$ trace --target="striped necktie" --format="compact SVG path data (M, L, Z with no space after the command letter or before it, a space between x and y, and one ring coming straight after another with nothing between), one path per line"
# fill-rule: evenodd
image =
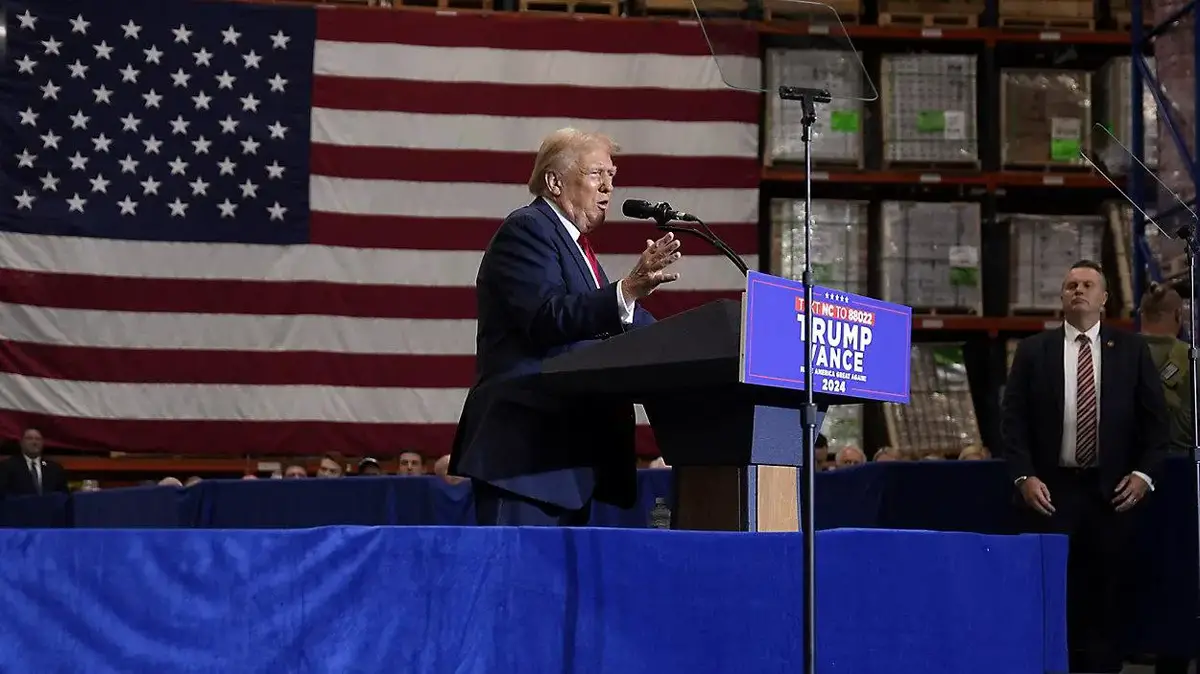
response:
M1079 344L1077 375L1077 438L1075 455L1079 467L1090 467L1095 463L1098 443L1098 422L1095 381L1091 344L1086 335L1079 335L1076 340Z

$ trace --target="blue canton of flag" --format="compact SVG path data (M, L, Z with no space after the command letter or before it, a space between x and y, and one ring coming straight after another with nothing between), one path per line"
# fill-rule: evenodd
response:
M308 11L225 3L54 1L7 3L8 53L0 77L0 229L22 233L168 241L301 244L308 239L310 117L315 14Z

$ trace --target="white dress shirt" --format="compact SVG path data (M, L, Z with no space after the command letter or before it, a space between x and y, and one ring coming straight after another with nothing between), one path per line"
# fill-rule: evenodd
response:
M34 481L36 491L40 494L42 491L42 481L41 462L39 458L25 456L27 466Z
M1091 349L1097 419L1099 425L1101 418L1101 393L1102 351L1099 338L1100 323L1098 322L1084 333L1068 323L1064 323L1063 363L1064 397L1062 428L1062 442L1060 454L1060 464L1067 467L1079 467L1076 457L1078 410L1078 365L1081 345L1076 341L1081 334L1086 337ZM1132 473L1143 479L1153 490L1153 484L1148 476L1138 471Z
M601 280L597 276L591 265L585 252L579 242L581 234L579 230L553 202L548 199L544 199L556 214L580 253L597 288L601 288ZM635 309L634 302L626 300L621 290L619 282L616 286L616 296L620 318L623 324L627 325L632 324Z

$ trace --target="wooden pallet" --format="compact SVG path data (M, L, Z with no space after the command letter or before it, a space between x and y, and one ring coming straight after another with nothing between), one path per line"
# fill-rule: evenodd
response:
M748 10L749 5L746 0L697 0L695 8L690 0L638 0L637 7L639 12L646 15L679 16L695 17L697 8L706 16L723 17L727 16L731 18L737 17Z
M1040 317L1056 319L1062 319L1063 311L1061 307L1033 307L1009 306L1009 316Z
M880 26L908 26L930 28L973 28L978 27L979 16L975 14L930 14L895 12L880 12L878 22Z
M933 307L911 306L913 318L923 318L943 316L977 316L982 315L982 307Z
M968 172L980 170L981 164L978 160L973 161L953 162L948 161L942 162L929 162L898 160L883 160L884 169L895 170L925 170L933 172Z
M826 23L833 23L827 10L817 10L814 6L783 0L764 0L763 4L764 12L764 20L769 21L808 21L819 24ZM823 3L837 12L838 18L844 25L856 25L860 23L863 13L862 0L825 0Z
M1132 16L1130 11L1113 11L1112 15L1117 29L1123 32L1132 30ZM1143 17L1143 26L1148 27L1153 26L1153 21L1147 17L1151 16L1148 12L1144 12Z
M554 12L572 14L582 13L597 14L607 14L613 16L619 16L621 11L621 0L520 0L519 12Z
M1018 30L1046 30L1069 31L1095 31L1095 19L1062 18L1058 17L1002 16L998 18L999 27Z
M1004 171L1013 171L1029 173L1062 173L1078 174L1093 172L1092 167L1086 163L1072 164L1057 162L1007 162L1002 165Z

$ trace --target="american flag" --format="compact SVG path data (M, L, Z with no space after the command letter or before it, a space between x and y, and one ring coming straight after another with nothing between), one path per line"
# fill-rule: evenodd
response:
M541 137L567 125L609 132L622 144L616 199L646 198L702 215L754 268L758 249L758 95L725 88L696 25L674 21L612 20L139 0L8 2L8 48L0 83L0 433L12 438L28 423L42 428L50 442L68 447L190 453L392 453L405 446L438 453L447 449L473 372L475 300L472 286L482 251L504 215L531 200L524 188ZM745 281L730 264L698 241L687 241L681 281L648 302L659 317L735 292ZM595 240L609 274L624 274L654 229L615 217ZM757 69L756 50L741 65Z

